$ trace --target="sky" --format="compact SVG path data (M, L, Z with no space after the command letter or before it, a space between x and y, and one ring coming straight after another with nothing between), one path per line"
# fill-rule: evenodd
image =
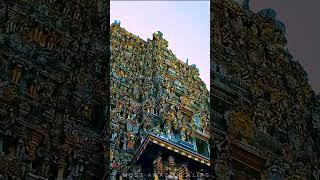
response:
M188 57L188 65L195 64L199 70L201 79L206 83L208 89L210 89L210 1L111 1L110 8L110 23L112 23L116 20L120 20L120 26L125 28L128 31L136 35L145 40L148 38L152 39L152 33L159 31L163 32L163 36L169 43L169 49L171 49L178 59L185 62Z
M309 79L312 86L315 91L319 93L320 91L320 44L319 46L320 40L320 10L319 12L320 4L320 0L252 0L250 4L253 11L257 12L262 9L269 8L273 8L277 13L277 19L283 22L286 26L288 45L289 50L296 60L297 59L302 64L306 71L309 75Z

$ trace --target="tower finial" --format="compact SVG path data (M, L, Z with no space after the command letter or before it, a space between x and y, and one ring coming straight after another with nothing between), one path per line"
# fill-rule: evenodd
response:
M250 0L243 0L242 7L247 10L251 9L250 8Z
M121 26L120 25L120 20L114 20L114 23L113 24Z

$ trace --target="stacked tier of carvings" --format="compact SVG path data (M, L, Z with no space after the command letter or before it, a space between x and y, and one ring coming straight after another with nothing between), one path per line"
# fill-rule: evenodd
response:
M1 71L0 78L0 150L1 154L0 173L2 177L9 177L17 179L24 179L28 176L40 176L44 178L55 177L59 179L77 179L98 176L105 171L103 163L99 164L104 158L104 145L101 140L103 132L93 124L106 122L102 112L95 109L104 109L107 89L105 83L104 67L103 60L106 56L106 44L99 41L106 38L107 31L103 32L107 27L105 13L105 9L101 9L102 1L93 1L84 3L79 1L60 1L52 0L47 2L41 1L21 1L0 1L0 67ZM94 21L103 18L106 22L96 25Z
M200 80L198 70L194 67L186 64L177 59L173 53L167 49L169 43L162 38L162 34L159 32L153 34L153 40L145 41L121 28L119 24L115 23L111 25L112 58L111 59L111 102L112 106L111 110L112 140L111 154L112 166L117 171L127 172L131 167L127 166L127 162L131 160L132 155L139 146L145 136L149 132L168 137L174 132L180 132L180 136L182 140L191 140L194 136L196 129L193 117L194 114L198 114L200 118L203 133L208 134L208 92L205 87L205 84ZM191 117L188 119L182 114L186 114ZM178 90L181 90L180 94L178 96ZM197 105L196 110L193 106Z
M285 29L281 22L275 19L273 10L264 10L256 14L247 9L241 8L237 3L227 0L217 0L212 4L213 18L212 29L214 33L212 45L217 52L222 52L222 54L214 54L213 59L214 63L220 65L228 77L241 77L242 81L249 85L249 92L253 98L248 102L241 99L230 107L230 110L226 112L225 116L229 126L229 132L239 132L242 138L248 142L256 141L256 131L264 133L271 137L274 136L277 142L282 144L282 153L276 156L284 160L283 165L287 165L285 173L281 173L282 177L288 177L298 175L302 178L307 178L306 172L310 171L314 167L318 167L319 160L317 160L314 146L316 142L315 137L320 137L312 134L315 129L312 129L312 114L311 110L315 99L315 95L310 85L308 84L307 75L299 62L293 60L291 55L285 47L286 43L285 33ZM314 120L315 125L319 120ZM279 135L280 131L285 135Z

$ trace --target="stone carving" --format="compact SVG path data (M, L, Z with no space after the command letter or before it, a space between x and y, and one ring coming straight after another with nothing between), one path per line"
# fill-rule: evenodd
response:
M112 141L120 141L119 146L116 142L112 148L114 152L118 149L123 149L120 153L120 157L132 157L139 146L143 144L145 137L149 132L174 143L185 143L194 149L195 140L192 132L202 130L204 134L208 135L209 130L208 125L209 117L207 100L208 98L208 92L204 84L199 77L199 73L196 67L184 63L176 58L172 51L168 50L168 42L163 38L163 34L159 32L153 34L153 39L145 41L121 27L117 21L111 25L111 68L111 94L111 104L114 104L111 111L112 132L117 132L112 135ZM123 160L114 158L120 169L128 168L129 170L139 166L138 164L132 165L126 164L130 159L123 158ZM154 172L161 171L165 172L165 166L159 162L167 160L155 157L153 164L154 168ZM194 114L199 114L201 119L200 128L196 128L194 120L192 118ZM195 104L199 104L203 106L194 109Z
M219 0L213 2L212 24L211 29L214 33L211 46L214 52L211 61L211 67L217 67L211 73L211 90L211 96L216 102L212 105L213 113L212 123L216 129L210 135L222 139L218 142L224 142L227 136L235 137L234 141L229 144L236 146L246 144L248 150L258 154L257 146L265 152L257 156L272 163L277 159L284 159L282 170L273 173L273 178L283 179L293 177L292 171L296 171L295 177L306 179L313 173L307 162L302 162L300 157L309 157L314 160L309 163L315 165L315 155L319 153L319 149L315 147L319 138L317 109L319 105L316 100L314 92L306 79L307 75L299 62L294 59L286 47L285 27L283 23L277 19L275 10L266 9L256 13L250 11L248 0L243 1L242 6L231 0ZM233 177L237 179L243 177L260 179L263 175L252 173L249 168L242 167L242 169L235 169ZM221 177L226 175L223 164L229 164L232 168L234 162L230 159L222 160L216 157L216 174ZM266 165L261 164L261 172L272 166L274 172L279 163ZM304 164L305 169L297 168L297 162ZM272 153L275 157L267 155ZM224 68L222 73L220 66ZM244 157L241 161L246 161Z
M81 175L83 179L100 178L108 169L102 161L105 159L102 140L108 133L105 128L107 119L107 111L101 109L106 105L108 94L106 72L107 68L108 46L107 13L105 8L97 12L97 4L101 4L101 0L95 1L31 1L20 0L0 2L0 130L0 139L4 139L0 154L1 162L0 175L5 179L11 178L19 180L26 179L80 179ZM72 156L71 151L75 152L76 156L82 156L81 162L69 161ZM105 23L94 24L93 21L100 21Z

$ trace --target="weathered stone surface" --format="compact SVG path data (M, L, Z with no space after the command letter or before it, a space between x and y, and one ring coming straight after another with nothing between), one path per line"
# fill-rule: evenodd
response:
M285 29L284 24L277 20L275 11L270 9L263 10L256 14L249 10L248 2L244 1L244 9L232 0L214 0L211 5L212 19L211 26L213 34L211 47L214 51L211 61L211 89L212 115L211 123L213 130L211 135L217 140L218 146L213 153L219 154L214 158L217 175L221 177L248 178L268 179L272 178L289 179L293 178L308 179L312 177L313 170L319 168L319 148L319 129L316 125L318 121L317 108L315 94L308 82L307 74L299 62L293 59L286 47ZM237 166L236 161L246 163L246 167ZM249 154L241 158L240 154ZM313 178L319 178L319 174Z
M108 126L106 112L107 103L109 98L107 85L108 49L108 41L109 27L107 15L108 6L106 1L97 0L91 1L75 0L61 1L53 0L45 1L35 0L31 1L17 0L17 1L0 1L0 114L0 173L2 178L27 179L101 179L107 170L108 164L103 162L106 158L104 149L108 144L103 141L107 133L104 128Z

